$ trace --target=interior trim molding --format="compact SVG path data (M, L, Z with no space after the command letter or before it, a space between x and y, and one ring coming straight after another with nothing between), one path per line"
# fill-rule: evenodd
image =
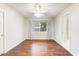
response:
M58 42L59 41L53 40L56 42L64 48L74 56L78 56L70 50L66 48Z
M27 40L55 40L53 39L24 39Z

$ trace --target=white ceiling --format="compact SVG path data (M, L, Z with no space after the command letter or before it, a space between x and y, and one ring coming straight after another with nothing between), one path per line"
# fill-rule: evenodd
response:
M65 3L40 3L41 9L45 11L47 11L43 14L45 15L39 18L45 18L46 19L55 17L55 16L65 8L71 4ZM38 18L34 16L35 8L35 4L33 3L9 3L8 5L14 8L19 12L25 17L30 18Z

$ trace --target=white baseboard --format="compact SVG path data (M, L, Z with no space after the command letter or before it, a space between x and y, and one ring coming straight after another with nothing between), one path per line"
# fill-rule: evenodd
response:
M78 56L70 50L66 48L57 41L55 39L56 42L68 51L74 56Z
M9 51L21 43L26 39L23 40L15 45L15 46L8 48L10 49L5 50L4 54L5 53ZM70 50L61 45L58 41L55 40L57 43L70 52L73 56L78 56ZM49 40L53 40L55 39L51 39ZM0 53L0 55L1 55L1 54Z
M67 50L74 56L78 56L70 50L66 49Z
M18 45L24 41L26 39L23 40L19 42L15 45L6 50L5 50L3 54L6 53Z

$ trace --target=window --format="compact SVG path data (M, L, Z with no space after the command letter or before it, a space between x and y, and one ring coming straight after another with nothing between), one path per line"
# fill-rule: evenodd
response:
M40 31L46 31L46 23L45 22L41 22L40 25Z
M47 30L47 23L45 22L34 22L33 27L33 31L36 31L39 32L37 31L42 32Z

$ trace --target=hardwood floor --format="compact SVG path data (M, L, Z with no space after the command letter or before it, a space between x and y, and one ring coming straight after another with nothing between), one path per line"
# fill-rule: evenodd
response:
M53 40L26 40L22 42L22 43L11 50L3 55L1 56L72 56L72 54L71 54L61 46Z

